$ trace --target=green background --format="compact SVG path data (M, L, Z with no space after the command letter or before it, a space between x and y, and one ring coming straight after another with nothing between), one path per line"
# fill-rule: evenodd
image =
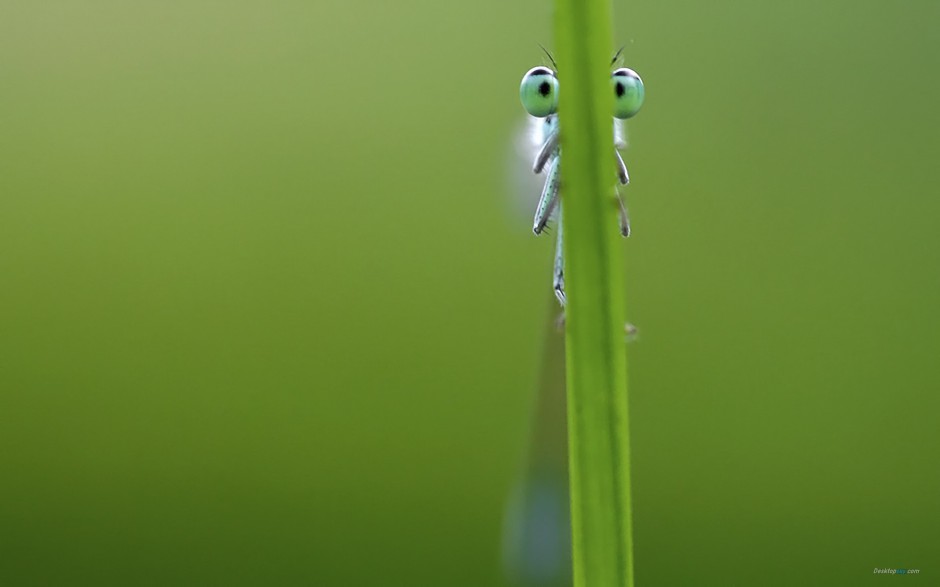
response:
M543 59L536 43L553 44L550 2L367 1L7 2L0 3L0 585L203 585L476 586L501 584L500 542L506 498L523 465L550 304L552 239L530 235L533 185L512 144L524 116L517 97L520 76ZM629 316L642 335L629 349L637 585L855 585L898 580L872 574L875 567L918 568L923 585L940 575L940 280L939 117L940 3L933 1L645 2L615 3L615 35L648 89L645 108L629 125L630 209L635 234L624 244Z

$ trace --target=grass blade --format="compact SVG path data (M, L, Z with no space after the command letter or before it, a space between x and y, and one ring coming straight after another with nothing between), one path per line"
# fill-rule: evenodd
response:
M611 6L606 0L558 0L556 4L556 36L561 96L560 108L565 242L567 304L566 313L566 349L573 571L574 587L624 587L633 585L633 569L627 388L620 244L617 228L617 206L613 191L612 100L609 66L611 54Z

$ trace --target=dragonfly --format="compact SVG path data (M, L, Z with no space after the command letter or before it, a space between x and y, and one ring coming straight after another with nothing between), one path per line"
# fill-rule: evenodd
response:
M551 220L556 220L556 247L553 280L553 289L560 304L564 307L566 302L564 283L563 232L560 196L561 178L558 108L559 88L558 67L550 53L543 48L554 69L544 66L533 67L523 76L520 86L520 98L523 106L535 124L535 135L539 143L533 166L534 174L546 173L544 185L536 208L533 225L533 231L537 236L543 233ZM620 152L626 145L623 121L636 115L643 104L645 91L641 78L634 70L624 67L618 67L611 72L610 84L613 95L613 153L620 185L627 185L630 180L628 171ZM630 223L628 213L622 197L615 184L614 188L619 207L620 232L625 237L630 236ZM612 68L621 60L622 47L614 56L610 64Z

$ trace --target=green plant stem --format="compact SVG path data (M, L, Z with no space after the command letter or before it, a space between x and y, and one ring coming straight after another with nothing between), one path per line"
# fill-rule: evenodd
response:
M574 587L624 587L633 585L633 569L629 443L622 270L614 184L610 74L611 42L611 8L608 0L558 0L556 4L556 36L561 98L560 105L563 193L565 277L568 302L566 310L566 352L573 567Z

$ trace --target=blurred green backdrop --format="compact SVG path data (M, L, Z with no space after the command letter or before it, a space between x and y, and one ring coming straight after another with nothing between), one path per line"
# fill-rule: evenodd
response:
M548 311L552 239L531 237L529 216L513 214L516 161L511 143L523 117L517 94L520 75L543 59L536 43L552 44L551 5L546 2L161 1L7 1L0 12L0 585L498 585L503 504L523 460ZM924 584L940 573L940 337L937 157L940 153L940 3L933 1L660 2L616 2L616 37L648 88L645 108L630 124L630 206L635 234L624 245L631 319L641 327L641 340L630 348L637 585L854 585L886 581L873 567L919 568Z

